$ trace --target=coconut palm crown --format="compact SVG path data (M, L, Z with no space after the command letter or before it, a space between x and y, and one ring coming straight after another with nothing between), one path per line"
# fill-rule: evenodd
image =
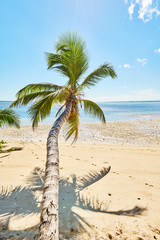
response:
M9 108L4 108L6 109L0 109L0 127L2 127L6 125L10 126L14 126L18 128L20 128L20 120L18 115L14 110Z
M89 88L93 86L101 80L102 78L111 76L112 78L116 78L116 74L113 68L109 63L105 63L92 72L82 81L81 78L83 74L87 72L88 66L88 59L87 55L85 42L76 34L68 33L60 37L56 44L56 53L47 53L48 69L55 69L68 79L65 86L61 86L50 83L30 84L25 87L18 92L16 96L17 100L12 103L12 107L19 105L26 105L33 100L33 103L28 110L30 115L32 119L32 124L33 128L37 126L40 121L41 121L49 115L54 104L63 104L55 116L57 116L61 113L63 108L65 108L69 102L73 103L71 105L70 114L67 120L68 126L67 125L66 140L73 134L76 141L78 135L79 117L79 107L83 107L84 111L88 114L94 116L104 123L106 122L104 114L102 110L96 103L89 100L83 98L84 94L83 92L85 88Z

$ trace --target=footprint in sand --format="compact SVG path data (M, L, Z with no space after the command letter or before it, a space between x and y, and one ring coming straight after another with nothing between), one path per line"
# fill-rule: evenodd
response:
M129 178L136 179L132 176L129 176Z
M144 184L150 187L155 187L153 185L146 183Z
M114 172L111 173L118 174L120 173Z

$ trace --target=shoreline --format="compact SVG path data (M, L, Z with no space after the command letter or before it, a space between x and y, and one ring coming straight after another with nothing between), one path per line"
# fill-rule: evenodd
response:
M94 144L104 144L125 145L129 145L152 146L160 146L160 119L152 119L146 120L142 120L120 121L106 122L106 124L98 123L81 123L79 127L79 134L78 138L77 143ZM46 142L48 134L52 124L41 124L33 131L31 125L23 125L20 129L5 127L0 130L0 139L7 140L30 142ZM60 143L65 143L65 124L60 133L59 138ZM71 143L73 139L66 142Z

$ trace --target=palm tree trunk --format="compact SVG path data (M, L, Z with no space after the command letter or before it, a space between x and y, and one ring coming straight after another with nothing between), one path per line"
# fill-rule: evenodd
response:
M70 114L71 110L72 102L71 104L71 100L67 105L65 110L55 122L52 127L49 133L47 141L47 157L45 174L45 178L43 191L43 195L41 209L41 214L39 232L39 240L58 240L59 238L59 234L58 227L59 223L58 218L58 204L59 182L59 161L58 140L58 135L61 128L63 124L68 118Z

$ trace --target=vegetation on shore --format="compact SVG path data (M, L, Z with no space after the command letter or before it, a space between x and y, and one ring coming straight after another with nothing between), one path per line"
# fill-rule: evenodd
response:
M20 128L20 120L19 116L13 109L9 108L4 108L6 109L0 109L0 128L1 128L7 125L8 126L14 126L18 128ZM5 150L2 150L3 146L6 142L2 140L0 142L0 153L13 151L18 150L20 149L13 147L9 149Z

